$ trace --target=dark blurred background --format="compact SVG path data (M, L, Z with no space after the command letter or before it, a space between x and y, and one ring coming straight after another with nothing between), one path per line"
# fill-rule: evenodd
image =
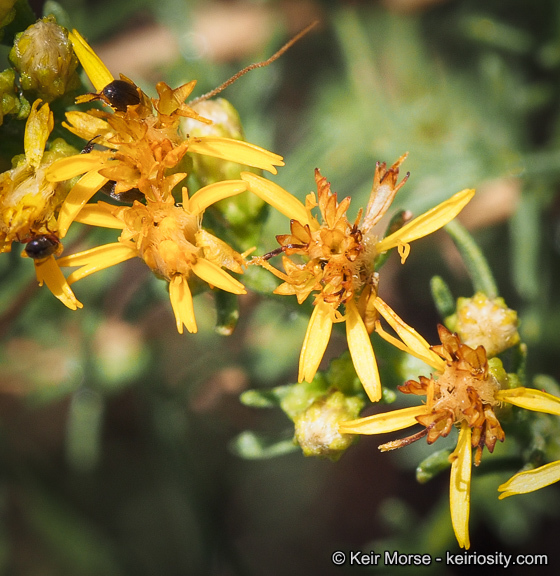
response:
M238 402L241 391L295 382L298 356L308 317L286 302L251 294L241 299L241 320L232 338L216 335L213 299L205 293L195 300L199 334L177 334L164 283L152 277L142 262L133 261L86 279L76 289L85 309L72 313L36 284L32 268L15 253L1 255L0 270L0 568L4 574L22 576L156 575L269 576L340 575L361 570L332 566L331 555L335 550L396 551L437 554L458 550L450 525L447 472L423 486L415 481L415 466L431 451L422 441L395 454L379 454L376 439L364 437L337 462L304 458L299 451L274 458L247 460L230 450L232 441L246 429L285 440L293 433L290 422L280 411L251 409ZM466 187L477 187L477 197L460 218L480 244L496 276L501 295L520 313L522 338L529 346L528 381L559 378L560 175L560 4L554 0L510 0L261 1L127 0L121 2L65 0L59 4L114 74L124 73L151 95L159 79L173 86L197 78L196 96L216 86L249 63L264 59L315 18L321 24L271 66L249 73L223 93L240 112L248 140L285 156L286 165L273 180L303 199L314 186L313 169L318 166L340 196L352 196L351 218L367 201L376 161L394 162L405 150L411 153L403 168L412 174L393 206L419 213ZM549 565L534 569L544 575L558 573L558 486L498 502L496 487L518 469L487 468L482 467L474 473L471 523L472 550L479 554L548 554ZM383 271L381 293L403 317L434 343L439 319L428 288L433 274L444 276L456 297L473 295L471 282L450 239L440 232L415 244L404 268L394 256ZM289 231L285 217L271 212L258 254L276 247L274 236ZM413 362L396 373L380 352L381 375L392 385L415 374ZM343 334L332 339L324 365L346 348ZM472 570L436 564L425 573L464 574ZM413 570L383 566L374 572L396 574ZM497 448L494 456L514 454L515 444ZM115 240L112 231L96 233L95 242ZM31 2L39 18L45 3Z

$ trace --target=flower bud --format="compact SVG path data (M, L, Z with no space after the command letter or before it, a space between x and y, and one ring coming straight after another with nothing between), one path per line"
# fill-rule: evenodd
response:
M17 0L2 0L0 3L0 29L2 29L10 24L14 20L16 13L16 9L13 7ZM1 30L0 34L3 34L3 30Z
M37 96L47 102L51 101L62 96L67 92L78 88L80 84L79 78L76 72L78 61L68 37L68 31L57 24L53 16L47 16L17 35L9 58L20 75L20 82L23 90L35 92Z
M520 340L518 329L518 320L516 311L508 308L502 298L488 298L483 292L478 292L471 298L459 298L457 304L456 324L454 328L464 344L476 349L481 344L485 349L488 357L495 356L508 348L517 344Z
M214 100L206 100L196 103L192 107L197 113L205 118L212 120L212 124L206 124L191 118L184 118L181 127L182 133L194 136L214 136L225 137L242 140L245 140L239 114L230 102L222 98L218 98Z
M361 398L354 396L350 397L346 396L339 391L335 391L316 401L308 408L294 418L295 428L295 439L302 449L305 456L317 456L328 457L334 460L338 459L347 448L352 444L355 439L354 435L341 434L338 429L338 424L343 421L354 419L358 417L364 403Z
M3 122L4 116L8 114L18 114L22 106L19 98L16 92L15 77L15 73L13 69L7 69L0 73L0 126ZM26 111L30 111L28 107Z
M212 120L212 124L205 124L195 119L189 118L183 118L180 125L180 131L184 136L199 137L222 137L245 141L245 139L239 115L233 106L225 99L219 99L202 101L192 106L193 110L205 118ZM236 163L209 156L197 154L193 156L193 171L203 186L219 181L230 179L240 179L240 171L248 169Z

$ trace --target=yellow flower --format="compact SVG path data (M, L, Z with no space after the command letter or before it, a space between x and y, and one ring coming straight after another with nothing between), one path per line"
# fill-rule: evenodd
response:
M494 410L504 402L531 410L560 415L560 399L542 391L521 387L501 390L501 383L493 374L488 365L486 353L482 345L474 349L462 343L458 336L440 325L438 329L442 344L430 347L423 338L404 322L378 298L374 305L398 334L401 340L394 338L379 328L379 333L389 341L426 362L436 370L436 377L420 377L419 382L409 381L399 388L403 393L426 396L425 403L419 406L405 408L341 423L339 427L340 432L348 434L380 434L404 429L419 423L425 428L418 433L380 446L382 452L403 447L425 436L429 445L441 436L446 437L455 425L460 427L457 447L449 457L451 465L450 494L451 518L455 534L460 546L468 549L470 545L468 527L470 505L471 459L472 448L476 449L474 464L479 465L483 448L493 451L496 441L503 441L505 436Z
M285 282L275 290L276 294L295 295L301 304L311 293L315 293L314 307L301 351L299 367L299 381L311 381L316 373L329 341L333 323L345 321L348 344L355 369L370 399L375 402L381 398L381 386L375 358L369 335L373 331L377 314L373 305L377 297L378 275L375 269L376 257L393 248L398 248L403 264L408 254L410 242L427 235L442 227L457 215L474 195L474 190L464 190L380 240L373 231L373 227L387 211L395 195L407 178L398 183L399 167L406 157L405 153L388 170L384 163L377 164L369 202L362 220L362 210L353 224L345 216L351 200L347 197L339 203L325 178L316 169L317 199L313 193L307 196L305 206L286 191L277 185L251 173L242 173L242 177L249 185L249 189L291 219L291 234L277 236L280 248L263 257L253 258L251 263L263 266ZM271 266L267 260L282 253L284 273ZM322 221L318 221L310 211L318 205ZM304 258L304 262L290 260L291 255ZM339 309L344 304L344 316Z
M212 203L245 191L247 187L243 180L232 180L216 183L202 188L189 199L187 189L183 187L183 206L176 205L171 197L164 201L154 202L148 201L146 205L135 201L132 206L114 206L101 202L85 206L77 216L76 221L96 226L120 229L121 233L118 242L97 247L58 259L59 266L81 266L68 277L69 285L93 273L117 264L134 257L141 257L156 275L168 281L170 297L179 333L183 332L184 325L190 333L197 331L191 292L188 282L193 275L210 285L235 294L244 294L245 290L242 284L222 269L224 267L237 273L243 273L244 258L225 243L202 228L200 222L202 213Z
M45 146L53 126L53 116L47 103L40 107L41 100L36 100L33 105L26 124L24 143L25 154L14 159L15 167L0 175L0 207L1 211L0 232L3 245L2 251L8 251L13 241L24 242L33 232L42 228L46 231L48 226L53 226L55 221L54 212L63 197L63 190L44 179L45 169L57 158L45 154Z
M44 282L52 293L71 309L82 308L81 303L77 300L57 265L54 256L63 250L59 240L65 236L58 229L57 213L68 192L67 185L47 181L46 174L52 163L75 150L60 139L55 140L51 145L49 150L45 150L46 144L54 125L53 116L48 104L38 99L33 104L27 120L24 138L24 154L14 159L15 167L0 175L0 252L9 252L14 241L27 244L22 255L33 258L36 274L41 286Z
M173 90L163 82L157 83L158 98L151 99L130 80L123 76L117 81L75 29L69 36L77 55L98 93L82 95L77 100L83 102L98 99L113 108L112 112L96 110L67 112L66 128L76 135L88 141L85 152L53 164L46 176L53 182L64 181L83 174L82 178L72 190L62 210L61 225L66 229L80 210L98 190L111 181L115 196L134 189L149 201L166 202L171 196L172 188L187 175L182 172L180 164L185 154L201 154L277 173L275 166L284 165L281 157L252 144L238 140L213 136L190 137L181 133L181 119L188 118L204 123L210 123L184 102L195 86L194 80Z

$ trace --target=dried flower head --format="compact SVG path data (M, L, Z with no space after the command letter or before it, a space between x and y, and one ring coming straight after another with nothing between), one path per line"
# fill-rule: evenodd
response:
M442 344L429 348L445 361L445 369L435 378L428 378L421 376L419 382L411 380L398 387L402 393L427 396L425 408L430 408L429 413L416 417L417 421L425 427L424 434L429 445L434 442L441 436L447 436L455 424L465 423L472 431L471 444L476 450L475 465L479 465L483 448L493 451L496 441L503 441L505 436L494 412L495 407L499 405L496 394L500 388L499 382L489 370L485 349L481 346L474 349L462 343L457 334L453 334L442 325L438 325L438 332ZM409 443L408 439L383 445L380 450L394 449Z
M377 163L370 199L364 215L361 210L353 223L346 217L351 198L346 198L339 203L327 180L316 170L317 197L312 193L307 196L304 207L280 187L252 174L242 174L242 178L248 182L251 190L291 218L290 234L277 236L280 248L262 257L254 258L252 262L266 268L284 281L275 291L276 294L295 295L301 304L314 292L314 310L309 323L300 358L299 381L313 379L329 341L333 323L345 321L349 346L354 366L371 400L376 402L381 396L381 385L369 334L374 330L377 313L374 304L377 298L378 275L375 269L376 257L392 248L398 248L403 263L410 250L409 243L437 230L457 215L473 196L474 190L464 190L433 209L408 223L381 240L374 231L374 226L387 211L396 194L409 176L398 182L399 168L408 155L404 154L389 168L383 163ZM267 260L281 253L284 273L271 266ZM311 212L316 206L320 209L321 221L317 220Z
M438 330L442 344L430 347L424 339L384 304L377 301L376 306L398 335L400 340L395 339L380 329L379 333L391 342L411 354L425 361L437 371L431 378L420 377L419 381L409 381L400 388L402 392L426 397L425 404L392 411L342 423L338 426L342 433L367 434L377 434L401 430L420 423L424 428L418 433L403 439L383 444L379 448L384 451L403 447L423 437L431 443L441 436L446 437L455 426L459 427L459 436L456 448L449 456L451 467L450 490L450 502L452 523L460 547L470 548L468 522L469 518L472 448L476 449L474 465L479 465L483 448L493 451L496 441L503 441L505 436L495 412L503 401L526 409L560 415L560 399L542 391L521 387L507 389L507 378L504 371L490 369L483 346L474 349L462 343L458 336L439 325Z

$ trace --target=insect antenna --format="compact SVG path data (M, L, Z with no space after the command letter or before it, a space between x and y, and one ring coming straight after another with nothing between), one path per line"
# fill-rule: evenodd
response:
M248 65L216 88L194 99L187 104L191 106L215 96L221 92L230 85L234 83L237 79L254 69L268 66L270 64L276 60L281 56L298 41L317 25L318 21L316 20L303 29L284 45L274 54L266 60Z

